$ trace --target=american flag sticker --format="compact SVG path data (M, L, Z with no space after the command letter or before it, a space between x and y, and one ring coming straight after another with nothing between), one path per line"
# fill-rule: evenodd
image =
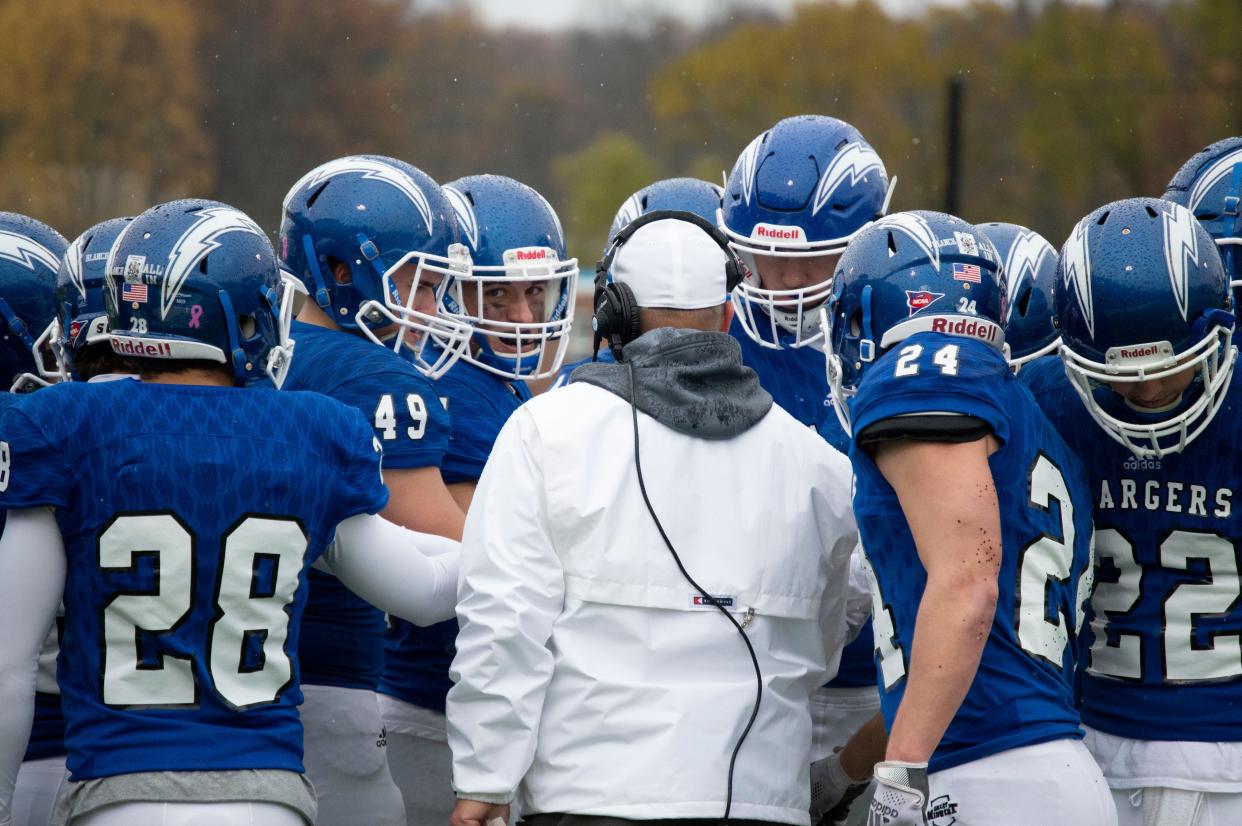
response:
M141 303L146 303L148 300L148 286L144 284L135 285L137 284L124 283L122 286L122 301Z
M960 281L975 283L981 283L981 270L979 266L971 264L954 263L952 266L953 278Z

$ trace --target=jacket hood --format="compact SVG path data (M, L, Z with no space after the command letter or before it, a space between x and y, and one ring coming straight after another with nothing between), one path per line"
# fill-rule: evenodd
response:
M690 436L711 440L731 439L751 428L765 416L773 403L771 395L760 386L757 373L742 364L740 346L728 333L666 328L660 328L646 333L623 347L623 362L615 364L587 363L573 372L570 382L585 382L608 390L666 426Z

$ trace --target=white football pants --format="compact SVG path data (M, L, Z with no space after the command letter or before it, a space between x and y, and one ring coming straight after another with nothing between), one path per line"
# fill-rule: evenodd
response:
M390 774L385 732L375 693L367 690L304 684L302 688L305 700L300 710L304 731L304 766L316 792L319 809L317 826L403 826L405 819L401 795Z
M1063 739L1009 750L929 775L930 794L927 813L929 823L962 826L1050 826L1117 826L1118 818L1111 793L1096 762L1080 740Z
M88 814L73 819L69 826L308 826L297 811L279 804L250 802L189 803L131 802L106 806Z

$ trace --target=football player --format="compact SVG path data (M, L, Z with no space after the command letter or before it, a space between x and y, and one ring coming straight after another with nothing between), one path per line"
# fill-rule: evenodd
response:
M113 352L109 341L104 292L106 260L111 247L133 218L123 217L106 220L89 228L70 244L57 272L56 291L57 333L52 344L62 373L76 381L89 381L102 377L126 375L127 369L122 359Z
M12 386L28 392L62 377L49 368L53 353L48 346L33 346L36 340L54 348L54 336L43 336L42 332L55 329L55 292L57 268L66 251L66 240L52 228L26 216L0 212L0 246L8 253L0 257L0 325L5 333L0 341L0 388L0 411L22 397L6 390ZM51 632L39 660L38 691L33 727L14 793L15 826L45 826L50 823L53 802L66 775L64 765L64 724L55 682L56 636ZM0 526L4 525L4 512L0 509Z
M473 326L474 336L460 358L436 383L436 390L452 417L452 433L441 467L443 478L463 511L469 508L475 487L498 434L512 412L532 395L522 379L549 376L559 365L571 321L578 275L577 260L567 257L559 217L536 190L503 175L480 175L462 178L444 186L473 263L469 273L453 273L444 300L449 315ZM455 803L451 780L452 755L448 747L444 712L458 623L453 620L427 629L396 620L389 631L380 703L386 726L392 773L404 796L408 826L448 821Z
M430 373L440 372L457 357L468 326L436 318L447 273L469 269L468 251L459 243L454 213L439 186L427 175L403 161L375 156L351 156L330 161L306 173L286 194L280 233L281 264L305 284L309 296L292 328L299 352L285 388L316 391L358 409L371 423L385 453L385 480L391 493L384 518L409 528L459 540L465 515L444 484L439 467L449 445L449 419L431 381L396 351L412 348L421 360L431 331L444 346L436 364L422 363ZM390 826L406 823L402 798L391 777L386 754L386 736L375 693L383 669L385 621L383 614L327 573L311 571L308 604L299 651L306 697L301 716L306 730L306 767L320 797L320 826L363 823Z
M1094 510L1098 564L1081 701L1088 743L1112 789L1122 826L1156 823L1183 826L1242 822L1242 675L1239 543L1242 539L1242 516L1232 497L1242 450L1237 424L1242 414L1232 337L1236 323L1227 276L1211 236L1187 208L1165 200L1135 198L1106 204L1080 220L1062 249L1056 284L1056 309L1061 325L1063 365L1039 360L1022 371L1048 417L1087 466Z
M1007 281L1007 313L1005 323L1005 342L1009 349L1010 368L1016 373L1026 364L1056 352L1060 344L1059 329L1053 302L1053 291L1058 255L1049 242L1033 230L1015 224L992 222L976 226L992 241L1000 257L1001 267Z
M1236 307L1242 300L1242 136L1223 139L1212 144L1190 158L1174 176L1162 197L1188 208L1205 228L1218 246L1226 274L1231 282Z
M763 387L783 409L818 432L836 449L848 454L849 441L835 417L824 370L819 310L828 296L835 266L851 237L886 212L895 179L890 180L880 158L855 127L831 117L807 115L782 120L755 138L742 152L727 179L717 221L748 269L733 297L735 312L729 331L741 346L743 363L755 370ZM836 678L813 697L814 738L811 758L818 760L831 754L879 712L870 624L844 649Z
M1003 353L1005 285L996 250L977 228L949 215L909 211L880 220L853 240L839 263L827 312L829 374L835 406L852 438L851 456L856 482L854 509L872 576L874 632L884 719L889 732L884 762L877 764L870 822L905 825L956 818L956 824L1114 824L1116 816L1098 767L1083 745L1073 691L1084 600L1091 589L1091 527L1085 471L1012 373Z
M605 247L605 253L619 231L640 216L656 210L670 210L690 212L715 223L721 200L722 189L718 186L702 180L684 177L661 180L644 187L628 197L617 211L609 230ZM557 376L553 386L560 387L567 383L573 370L585 363L595 360L609 363L615 360L609 347L602 347L594 354L562 367Z
M0 825L9 823L13 775L29 730L35 688L34 659L64 595L65 629L58 670L71 780L57 803L56 821L95 826L210 822L220 824L300 824L315 822L314 792L302 776L297 644L308 567L325 563L356 591L413 621L432 622L452 614L457 561L450 542L405 531L374 515L386 505L378 444L358 412L316 394L276 393L288 368L290 299L268 238L247 216L216 201L186 200L156 206L134 220L109 254L106 293L111 346L133 364L143 381L62 384L9 407L0 418L0 503L9 513L0 545L0 781ZM419 549L430 546L445 552L430 558Z

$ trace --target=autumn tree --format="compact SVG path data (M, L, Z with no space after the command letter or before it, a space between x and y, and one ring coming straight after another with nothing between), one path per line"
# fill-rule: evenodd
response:
M164 0L158 3L115 4L76 0L10 0L0 6L0 33L6 45L5 68L0 74L0 193L6 207L44 218L71 237L99 219L137 213L159 200L209 192L214 182L211 167L212 147L198 117L206 91L194 53L197 30L193 4L182 0Z

